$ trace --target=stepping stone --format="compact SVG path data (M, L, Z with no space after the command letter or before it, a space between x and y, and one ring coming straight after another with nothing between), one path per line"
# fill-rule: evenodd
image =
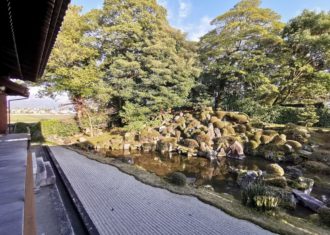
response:
M320 208L326 205L321 201L307 194L302 192L302 191L297 190L293 190L293 193L299 202L304 206L310 209L315 212L317 212L319 208Z

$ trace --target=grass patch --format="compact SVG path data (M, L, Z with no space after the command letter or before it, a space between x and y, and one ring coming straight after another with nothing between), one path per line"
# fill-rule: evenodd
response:
M33 123L37 123L43 120L47 120L51 119L62 120L73 119L74 117L74 115L70 115L58 114L60 115L52 114L12 114L10 115L11 121L10 119L11 124L18 123L16 122Z

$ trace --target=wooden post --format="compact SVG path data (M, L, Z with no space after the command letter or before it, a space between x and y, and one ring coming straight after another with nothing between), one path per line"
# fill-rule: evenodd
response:
M7 101L6 94L0 91L0 134L6 134L7 132L7 126L8 128L7 119Z
M30 149L28 149L27 163L26 170L25 192L24 211L24 235L35 235L37 234L36 223L36 214L35 207L34 188L33 170L32 161L32 154Z

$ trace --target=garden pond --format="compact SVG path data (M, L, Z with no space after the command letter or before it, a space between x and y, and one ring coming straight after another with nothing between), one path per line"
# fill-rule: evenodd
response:
M128 151L108 151L104 153L107 157L138 167L155 174L160 177L168 177L175 172L182 172L187 178L188 185L189 184L196 187L205 187L219 193L226 193L231 195L238 199L241 197L241 191L230 171L233 168L245 170L260 170L265 171L270 162L264 159L257 157L247 157L243 160L230 159L225 157L220 161L211 161L207 159L198 157L184 157L178 154L170 153L165 155L155 152L146 153L137 151L136 152ZM310 216L313 212L299 205L298 205L295 211L289 210L287 211L289 214L303 218ZM311 195L319 199L329 196L327 190L314 186ZM282 168L288 165L281 164Z

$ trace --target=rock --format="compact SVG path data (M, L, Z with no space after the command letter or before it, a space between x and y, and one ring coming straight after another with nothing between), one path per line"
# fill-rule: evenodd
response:
M292 192L286 189L277 187L268 186L267 191L276 196L280 198L280 202L279 204L282 208L294 210L296 208L297 200L293 194L292 193Z
M214 127L212 123L209 123L208 128L207 136L208 135L210 139L211 140L215 137L214 128Z
M233 112L229 112L226 114L226 118L227 118L231 121L236 122L234 123L245 124L249 122L249 117L247 115Z
M272 175L266 175L265 177L264 175L263 181L265 184L277 187L284 188L287 186L287 182L285 177L284 176Z
M261 143L263 144L267 144L271 142L273 140L274 136L262 135L260 138Z
M212 124L218 121L220 121L216 116L212 116L210 120L210 121Z
M287 140L286 144L292 146L293 149L297 151L298 151L302 148L302 144L297 141L293 140Z
M157 144L156 148L159 152L163 153L168 152L173 152L176 147L177 142L176 138L172 137L168 137L163 139L162 139L157 142Z
M215 114L221 121L226 115L228 113L225 111L216 111Z
M322 207L317 211L321 222L328 226L330 226L330 208L326 207Z
M139 141L142 143L146 143L151 142L158 141L160 137L160 133L157 131L151 128L146 128L148 129L144 129L140 132L139 137Z
M286 153L290 153L294 152L294 150L292 146L288 144L284 144L282 147L283 151Z
M217 152L213 150L210 150L206 152L206 156L209 160L213 160L217 158Z
M286 136L282 134L280 135L278 135L274 136L273 140L271 142L272 144L279 145L284 145L286 142Z
M87 142L87 139L83 137L80 137L78 141L81 143L86 142Z
M268 150L264 152L264 155L265 159L270 160L276 162L280 162L284 160L285 158L285 153L281 151L274 151Z
M313 161L305 161L303 165L306 169L312 173L318 173L328 175L330 175L330 167L326 164L321 162Z
M297 189L309 195L313 189L314 181L313 179L307 178L301 176L297 179L289 181L288 182L290 187Z
M154 143L143 143L142 146L142 151L145 152L151 152L156 150L156 144Z
M210 145L211 140L209 136L206 134L201 134L197 136L196 135L196 139L200 145L202 142L206 144L206 145Z
M286 174L289 178L294 179L298 179L298 178L303 176L303 175L302 171L298 168L294 166L290 166L286 167L285 175Z
M297 199L301 204L307 208L311 209L312 211L317 212L320 208L324 207L324 203L316 198L302 192L298 190L294 189L293 192L293 193Z
M242 172L238 172L237 181L236 181L239 186L243 189L247 188L250 185L256 181L262 174L262 172L260 171L240 171Z
M215 191L213 187L210 185L203 185L199 187L198 188L208 191L214 192Z
M183 143L183 145L189 148L195 149L199 148L199 145L197 141L193 139L185 139Z
M215 128L214 130L215 136L216 138L220 138L222 136L221 133L220 129L219 128Z
M124 143L123 148L123 150L130 150L130 144L128 143Z
M246 130L246 126L241 124L239 124L234 127L235 131L235 132L240 133L244 133L248 130Z
M299 150L298 153L301 157L308 158L312 155L312 152L311 152L304 150Z
M284 170L280 165L276 164L269 164L266 168L266 172L269 174L277 176L283 176L285 172L284 171Z
M185 186L187 182L187 178L183 173L179 172L174 172L171 176L170 178L171 182L172 183L179 186Z
M227 125L231 125L230 124L229 122L221 121L215 121L217 122L213 123L214 127L217 128L222 129L226 127Z

